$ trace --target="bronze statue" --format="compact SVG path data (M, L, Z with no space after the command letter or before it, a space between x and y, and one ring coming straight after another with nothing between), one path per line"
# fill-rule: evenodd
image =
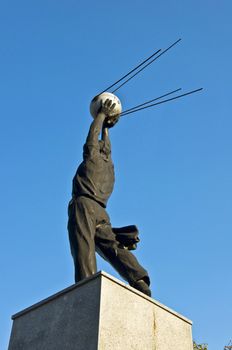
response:
M85 143L83 149L83 161L79 166L73 179L72 198L69 203L68 212L69 217L68 226L70 245L75 267L75 283L97 272L95 250L115 268L122 277L129 282L131 286L150 296L151 292L149 288L150 280L147 272L138 262L136 257L129 251L135 248L138 241L138 232L136 226L129 226L122 228L115 229L111 227L110 219L106 211L107 202L113 190L115 178L114 177L114 168L111 157L111 147L108 130L116 124L119 119L119 115L111 116L116 105L108 98L102 105L92 123ZM101 140L98 139L101 132Z

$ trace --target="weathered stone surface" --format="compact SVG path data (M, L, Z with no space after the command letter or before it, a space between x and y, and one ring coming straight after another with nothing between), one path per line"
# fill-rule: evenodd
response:
M102 281L101 306L99 336L99 350L115 350L124 349L147 350L147 349L164 350L178 349L179 350L192 350L191 321L180 315L154 300L137 291L130 287L126 286L114 279L104 278Z
M178 314L172 310L103 272L99 272L95 275L19 313L13 316L14 320L10 342L9 350L113 350L169 350L173 349L184 350L192 350L191 321Z
M72 350L76 349L81 350L93 350L97 349L98 339L98 329L100 302L101 278L94 278L85 283L81 283L77 286L71 287L31 307L12 317L14 319L10 343L9 350Z

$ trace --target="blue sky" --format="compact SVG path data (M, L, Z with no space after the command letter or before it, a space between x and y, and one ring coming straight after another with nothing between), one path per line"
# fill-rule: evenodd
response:
M231 22L232 2L228 1L124 1L118 0L116 4L106 1L42 0L2 1L0 5L0 148L1 155L0 190L1 233L0 238L1 303L0 308L0 348L6 350L10 334L12 314L68 286L73 283L73 267L67 235L67 204L70 198L72 178L82 156L82 147L90 124L89 103L94 96L156 50L168 46L181 36L182 42L118 91L124 109L180 87L186 91L204 86L204 92L123 118L111 132L112 145L116 174L116 186L107 208L113 225L138 224L142 240L135 255L150 273L154 298L193 320L193 336L196 341L209 343L209 350L223 349L232 337L231 321L232 317L231 246L232 173L231 68L232 55L231 40L232 33ZM110 266L99 259L98 268L119 277Z

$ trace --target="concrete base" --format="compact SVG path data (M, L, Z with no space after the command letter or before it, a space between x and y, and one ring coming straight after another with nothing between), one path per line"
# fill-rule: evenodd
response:
M125 350L193 350L191 328L191 321L163 305L121 282L104 272L100 272L48 298L13 316L13 326L8 350Z

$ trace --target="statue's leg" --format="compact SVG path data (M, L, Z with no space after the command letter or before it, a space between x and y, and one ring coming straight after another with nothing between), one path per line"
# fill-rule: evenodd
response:
M103 224L99 224L98 228L96 232L95 240L96 244L96 251L106 260L111 264L124 279L128 281L130 285L135 286L136 282L140 280L144 280L149 287L150 282L148 274L146 270L141 266L136 258L130 251L120 248L118 243L112 230L108 215L102 207L102 211L100 217L98 214L98 219L104 217Z
M97 269L96 265L95 246L94 238L95 234L95 226L96 228L95 220L94 201L88 198L83 197L79 197L71 201L69 207L69 218L68 223L69 239L70 243L71 251L73 257L75 269L75 282L77 282L84 278L90 276L95 273Z

